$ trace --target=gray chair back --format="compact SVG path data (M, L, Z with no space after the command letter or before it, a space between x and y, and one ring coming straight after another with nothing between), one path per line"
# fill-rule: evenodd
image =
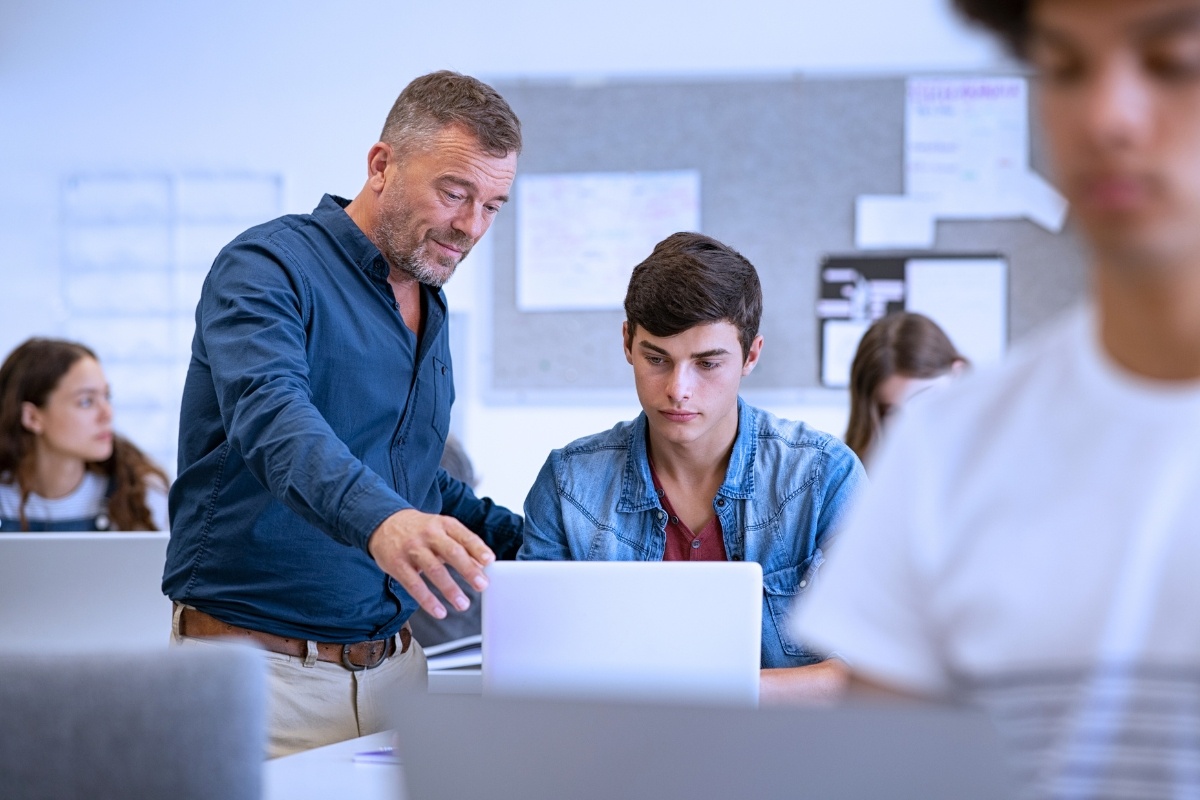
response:
M262 770L265 748L265 666L258 652L242 647L225 646L208 648L173 648L161 651L90 652L72 655L0 655L0 795L10 800L140 798L147 800L258 800L262 791Z

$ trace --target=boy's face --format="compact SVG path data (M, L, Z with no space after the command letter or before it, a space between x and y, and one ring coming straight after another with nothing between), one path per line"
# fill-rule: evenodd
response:
M1060 187L1103 266L1116 269L1165 270L1200 260L1200 0L1035 0L1032 7L1029 57L1039 77L1039 106Z
M633 367L637 394L648 419L652 439L679 445L727 447L737 430L737 398L741 380L756 367L762 345L762 336L755 337L747 358L743 360L738 329L731 323L723 321L695 326L671 337L657 337L636 325L631 339L628 321L623 330L626 358Z

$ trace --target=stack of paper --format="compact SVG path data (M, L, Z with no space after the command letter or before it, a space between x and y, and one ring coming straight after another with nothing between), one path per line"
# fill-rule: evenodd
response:
M425 648L429 671L462 669L463 668L480 668L482 663L481 636L477 634L459 639Z

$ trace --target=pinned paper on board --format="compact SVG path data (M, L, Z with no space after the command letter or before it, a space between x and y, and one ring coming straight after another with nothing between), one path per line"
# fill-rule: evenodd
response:
M933 254L919 257L860 254L828 257L821 263L817 315L819 327L821 384L836 388L849 386L851 365L860 340L872 322L892 312L905 311L921 313L931 318L945 331L958 350L976 366L996 362L1003 354L1007 340L1008 293L1006 260L1000 256Z
M900 196L863 195L857 199L855 240L857 248L931 248L933 244L937 219L988 219L1027 218L1054 233L1062 229L1068 207L1064 198L1029 166L1028 85L1023 77L983 78L912 78L907 82L905 128L905 194Z
M521 311L621 309L632 268L646 258L660 240L677 231L699 231L700 222L700 173L695 170L674 171L548 174L518 177L516 189L516 301Z

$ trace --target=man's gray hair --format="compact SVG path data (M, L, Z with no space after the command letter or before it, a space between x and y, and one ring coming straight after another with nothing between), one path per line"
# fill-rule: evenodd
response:
M388 115L380 139L403 151L426 142L448 125L458 124L473 133L481 147L492 156L502 159L512 153L519 154L522 147L520 122L505 100L490 86L472 77L448 70L442 70L416 78L399 95Z

